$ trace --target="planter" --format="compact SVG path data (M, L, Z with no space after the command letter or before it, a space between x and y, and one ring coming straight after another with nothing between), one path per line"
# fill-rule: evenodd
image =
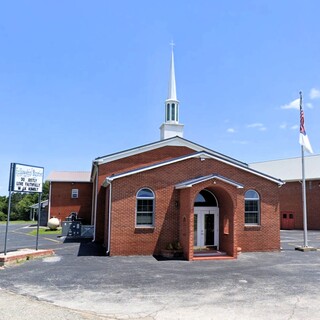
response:
M161 252L162 257L169 259L183 258L183 251L181 250L174 250L166 249L162 249Z

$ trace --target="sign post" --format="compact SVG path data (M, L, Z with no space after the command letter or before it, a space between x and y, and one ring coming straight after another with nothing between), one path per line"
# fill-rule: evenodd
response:
M38 239L40 222L41 208L41 197L43 185L43 179L44 169L43 167L33 166L23 164L15 163L11 163L10 169L9 188L9 199L7 220L5 236L4 255L8 254L7 253L7 246L8 230L10 218L11 208L11 198L13 192L32 193L39 193L39 203L37 231L36 250L38 250Z
M36 243L36 250L38 250L39 234L40 221L41 215L41 193L39 193L38 200L38 213L37 226Z
M12 179L13 175L12 176L13 168L13 163L11 163L10 169L9 186L9 196L8 211L6 225L5 237L4 250L4 255L8 254L7 253L7 245L8 231L10 218L11 206L11 197L12 193L10 185L11 187L12 183Z

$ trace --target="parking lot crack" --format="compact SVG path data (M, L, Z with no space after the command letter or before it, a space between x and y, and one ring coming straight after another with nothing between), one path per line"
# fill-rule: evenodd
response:
M294 304L290 315L288 318L288 320L294 319L293 318L295 314L295 312L300 301L300 297L298 295L297 300Z

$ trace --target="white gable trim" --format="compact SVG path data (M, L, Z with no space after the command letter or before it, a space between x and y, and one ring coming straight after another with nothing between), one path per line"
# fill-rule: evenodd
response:
M180 137L176 136L176 137L158 141L153 143L138 147L126 150L116 153L96 158L93 162L99 165L107 163L146 152L154 150L163 147L169 146L186 147L198 152L204 151L217 156L218 157L226 159L230 162L234 162L244 166L249 166L245 163L227 156L209 149L202 146Z
M279 185L283 185L285 183L279 179L269 176L245 166L241 166L235 163L231 162L212 154L205 152L198 152L193 154L185 156L162 162L152 165L140 168L126 172L110 176L106 178L102 185L105 187L111 182L117 179L125 177L139 173L147 171L161 167L175 163L193 158L199 158L204 161L207 158L213 159L227 164L242 170L253 174L276 183Z
M236 188L241 189L245 186L244 185L232 180L217 174L210 174L212 175L205 176L198 178L193 179L180 183L175 186L176 189L180 189L189 188L196 184L204 182L210 180L219 180L231 185L235 186Z
M195 153L197 154L193 154L182 157L176 158L172 160L166 161L153 165L145 167L142 167L131 171L125 172L121 174L114 175L107 177L103 184L103 186L107 186L109 183L116 179L122 178L128 176L150 170L161 167L178 162L192 158L199 155L199 153Z
M143 153L149 151L163 147L168 146L184 146L186 145L179 140L181 139L176 139L179 137L176 137L164 140L163 140L153 143L134 148L126 150L116 153L97 158L94 162L98 164L103 164L117 160L128 157Z

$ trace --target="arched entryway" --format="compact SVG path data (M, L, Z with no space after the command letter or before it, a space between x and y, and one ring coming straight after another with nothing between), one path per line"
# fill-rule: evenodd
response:
M213 250L219 250L219 209L218 202L216 198L212 192L206 189L202 189L197 195L194 203L194 251Z

